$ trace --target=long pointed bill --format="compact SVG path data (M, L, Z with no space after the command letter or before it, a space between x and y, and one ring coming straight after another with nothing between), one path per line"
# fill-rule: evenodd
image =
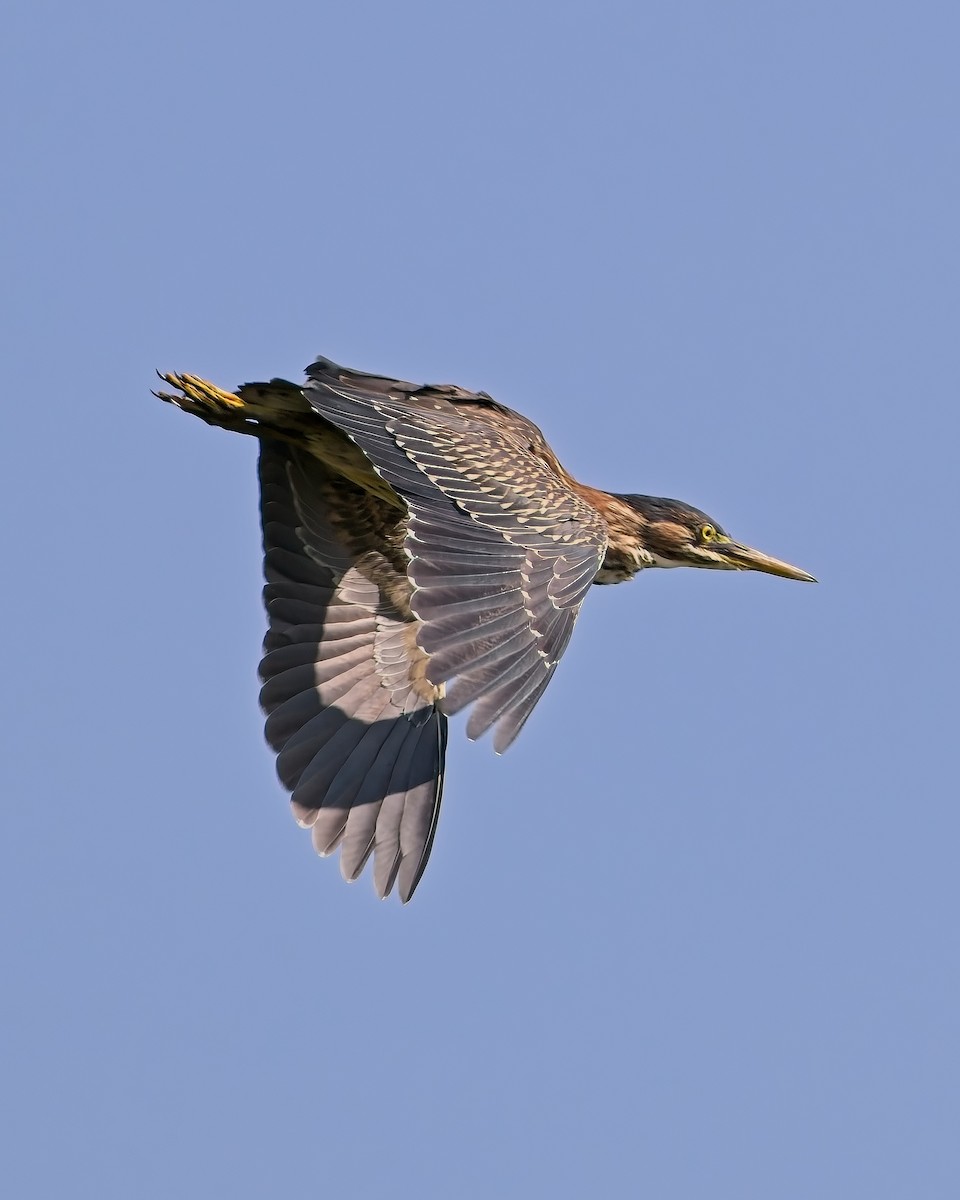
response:
M813 576L797 567L767 555L759 551L735 542L715 544L713 548L727 557L732 565L739 569L757 571L789 579L810 582L818 582Z

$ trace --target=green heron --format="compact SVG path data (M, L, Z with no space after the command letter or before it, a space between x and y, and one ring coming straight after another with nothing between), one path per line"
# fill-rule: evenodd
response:
M551 680L590 585L627 581L644 568L681 566L756 571L812 582L808 573L738 543L702 511L672 499L600 491L579 483L562 467L535 424L489 397L451 385L422 386L348 370L322 358L309 367L302 387L284 380L246 384L233 394L192 375L162 375L175 392L156 395L208 423L258 437L267 629L260 671L266 735L299 824L312 830L313 845L322 856L340 848L342 874L353 882L373 854L375 889L382 898L396 885L404 903L413 895L430 855L440 807L448 716L473 704L466 732L473 739L492 728L497 753L512 743Z

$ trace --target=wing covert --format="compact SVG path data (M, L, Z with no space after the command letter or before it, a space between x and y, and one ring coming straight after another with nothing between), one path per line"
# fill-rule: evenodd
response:
M421 622L416 639L428 656L427 675L432 684L449 683L441 707L450 714L473 702L467 733L474 738L495 725L494 747L499 753L512 742L544 691L569 640L582 601L604 558L607 530L602 518L573 488L546 457L538 429L529 422L485 397L455 388L420 388L351 374L322 360L309 370L304 394L316 411L350 437L409 506L405 545L414 592L409 604Z

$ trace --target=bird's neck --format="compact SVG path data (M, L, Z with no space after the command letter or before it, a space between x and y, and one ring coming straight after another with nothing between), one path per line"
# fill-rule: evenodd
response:
M643 532L647 524L643 516L617 495L577 483L576 491L603 516L607 529L608 544L604 560L594 580L598 585L623 582L631 579L642 569L653 564L653 558L643 547Z

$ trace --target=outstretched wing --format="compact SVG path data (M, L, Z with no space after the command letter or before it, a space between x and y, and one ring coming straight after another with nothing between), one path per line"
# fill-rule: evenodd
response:
M436 707L437 690L424 677L425 656L415 642L417 622L407 604L410 590L401 553L391 556L389 529L381 502L304 452L264 437L259 461L265 578L264 599L269 621L260 671L267 740L277 754L277 769L301 825L311 828L315 849L325 856L340 847L342 874L356 880L372 852L376 891L386 897L396 881L403 902L410 899L426 867L439 814L447 718Z
M569 640L581 602L603 561L607 530L599 513L572 489L553 463L536 426L483 396L452 387L422 388L349 372L323 359L310 368L304 394L314 409L353 440L409 507L405 548L409 558L408 575L416 587L410 605L421 623L416 639L428 656L427 676L435 686L454 679L441 704L449 714L475 701L466 732L474 738L496 725L494 747L499 753L512 742L545 689Z

